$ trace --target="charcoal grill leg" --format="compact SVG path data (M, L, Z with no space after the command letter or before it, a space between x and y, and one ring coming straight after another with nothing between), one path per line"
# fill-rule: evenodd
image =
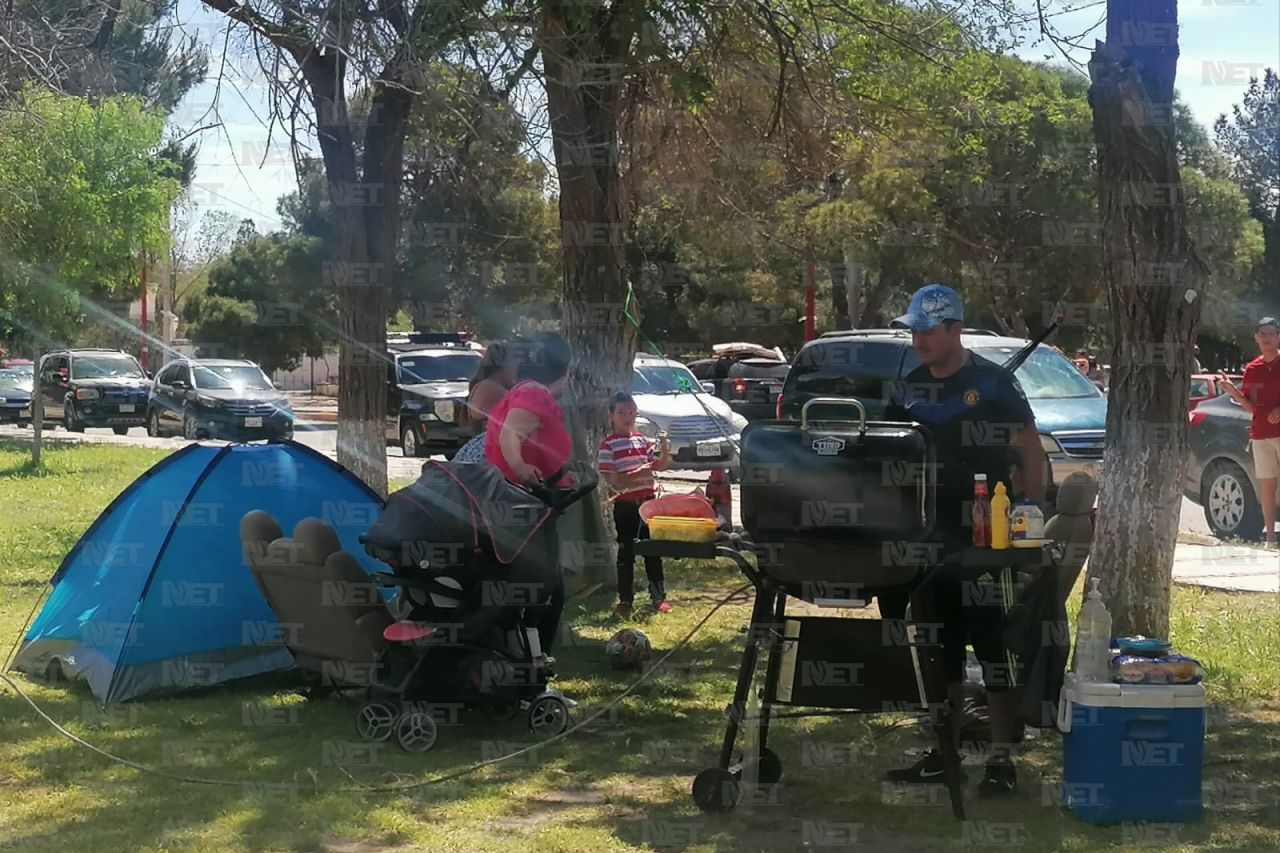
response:
M777 682L785 646L785 638L782 628L785 618L786 594L778 593L773 615L773 624L779 627L773 635L769 648L769 655L766 672L766 678L761 705L761 715L758 740L759 756L763 756L766 748L771 714L772 700L776 696Z
M961 759L954 734L950 715L953 711L948 703L941 640L939 636L938 641L917 647L920 651L919 658L927 708L940 755L943 762L945 782L955 818L965 819L961 770ZM918 585L913 592L908 617L911 621L924 625L937 625L931 578Z
M756 597L749 626L733 702L730 706L719 766L727 771L733 763L733 750L742 716L745 712L756 666L761 633L767 629L775 594L763 587L756 586Z

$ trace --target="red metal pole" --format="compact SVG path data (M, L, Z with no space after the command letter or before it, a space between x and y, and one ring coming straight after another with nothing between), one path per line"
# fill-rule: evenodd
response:
M815 322L815 296L814 273L814 263L810 261L806 263L805 272L804 297L804 341L811 341L816 337Z
M141 284L141 306L140 315L141 337L140 362L144 371L148 370L148 318L147 295L147 271L145 249L141 256L141 270L140 274Z

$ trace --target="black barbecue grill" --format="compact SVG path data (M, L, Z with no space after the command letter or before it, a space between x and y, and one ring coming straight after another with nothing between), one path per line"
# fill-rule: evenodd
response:
M637 556L732 559L755 587L756 593L733 701L726 710L726 729L718 765L696 775L692 797L704 812L726 811L738 803L747 770L761 784L775 784L782 776L782 759L767 746L770 719L778 706L795 706L847 713L899 712L913 708L928 710L946 771L945 781L956 818L964 818L959 753L951 737L939 635L925 628L936 624L929 582L943 569L971 578L1004 566L1053 568L1046 551L1039 549L944 548L933 535L936 486L933 443L926 429L916 424L867 422L864 407L851 399L817 398L806 403L800 422L759 421L748 426L742 436L742 514L748 536L704 544L643 540L636 542ZM903 619L842 618L786 615L788 597L825 607L860 607L885 592L908 593L911 602ZM767 652L766 672L758 690L760 709L755 754L734 760L761 649ZM858 421L840 420L832 412L847 412L858 409ZM810 411L824 411L823 419L810 419Z

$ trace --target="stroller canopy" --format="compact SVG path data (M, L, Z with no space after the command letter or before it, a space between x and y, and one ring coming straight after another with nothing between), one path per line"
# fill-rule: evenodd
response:
M278 625L246 565L239 535L239 520L252 509L265 509L279 520L286 536L303 517L319 517L335 529L343 546L371 571L377 568L358 545L358 538L382 509L379 497L334 461L302 445L286 442L266 445L188 445L151 468L115 499L71 550L51 580L52 592L24 638L12 668L42 676L57 664L65 677L85 679L96 696L104 702L127 700L156 691L206 686L292 666L292 657L280 641Z
M418 481L390 496L385 512L369 530L368 541L412 557L410 561L419 568L466 563L477 549L501 565L510 565L526 554L537 540L539 531L550 531L551 508L530 493L510 483L495 466L475 464L444 465L427 462Z

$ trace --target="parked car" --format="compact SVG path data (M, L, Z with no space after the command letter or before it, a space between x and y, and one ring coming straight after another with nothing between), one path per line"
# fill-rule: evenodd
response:
M468 441L472 434L465 417L470 381L482 358L481 353L466 342L455 343L445 342L434 346L411 343L398 344L389 352L386 434L389 443L400 446L405 456L426 456L436 453L451 454Z
M869 420L883 417L890 386L919 365L909 331L884 328L826 335L803 346L789 372L778 405L778 418L799 419L804 402L822 396L857 398L866 407ZM1051 463L1054 482L1061 483L1071 472L1082 471L1100 479L1105 440L1106 398L1064 355L1046 345L1037 346L1015 373L1033 411L1042 444ZM961 336L964 347L999 365L1005 362L1029 342L1021 339L999 336L984 330L966 330Z
M715 346L716 357L691 362L688 366L699 380L712 382L716 396L727 401L732 409L750 421L774 417L777 399L790 366L782 357L780 350L770 350L754 345L726 344Z
M33 381L34 381L35 367L33 363L28 360L8 360L1 369L20 374Z
M14 369L0 369L0 423L13 423L23 426L29 425L31 418L31 402L33 394L33 380L30 373Z
M134 357L120 350L89 348L72 348L49 352L41 358L39 370L39 388L46 422L60 420L68 431L83 432L86 427L110 427L118 435L125 435L131 427L144 425L151 382Z
M1263 532L1263 522L1249 434L1250 415L1230 397L1220 394L1201 403L1188 415L1190 450L1186 468L1184 495L1203 508L1206 522L1216 537L1223 538L1260 539ZM1280 494L1276 501L1280 508Z
M707 390L710 383L700 383L687 366L677 361L641 354L634 359L631 391L638 407L637 430L653 438L666 431L670 439L674 468L689 470L724 468L736 471L738 464L737 450L742 429L747 425L747 419L733 410L726 401L715 396Z
M1207 373L1192 374L1190 381L1190 391L1188 401L1188 412L1194 410L1201 402L1218 396L1223 393L1219 375ZM1241 375L1229 375L1229 379L1238 386L1242 379Z
M294 414L284 394L276 388L257 364L247 360L179 358L166 364L156 375L148 402L146 420L148 434L154 437L177 434L190 440L201 438L237 440L271 439L280 440L293 438Z

